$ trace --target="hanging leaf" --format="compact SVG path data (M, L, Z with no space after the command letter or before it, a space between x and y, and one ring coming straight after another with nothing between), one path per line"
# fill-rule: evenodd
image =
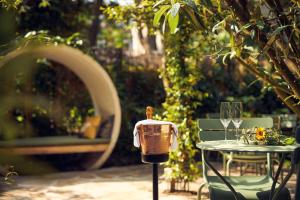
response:
M232 53L230 52L229 52L225 54L222 59L222 62L225 66L226 64L226 58Z
M221 13L222 12L221 7L221 0L217 0L218 8L218 12Z
M248 85L246 86L249 88L256 83L260 81L261 80L257 79L253 81Z
M170 10L171 15L174 17L177 15L180 8L180 3L174 3L176 4L172 5L172 8Z
M159 10L159 11L156 12L154 16L153 24L154 26L158 26L159 24L159 22L162 16L170 7L170 5L166 5L162 6Z
M296 95L291 95L287 97L283 100L286 101L290 99L290 98L294 98L295 96Z
M166 22L169 14L168 12L165 16L162 27L162 32L165 33Z
M205 5L209 7L213 7L213 5L211 1L212 0L204 0L201 2Z
M267 42L264 48L263 49L263 53L266 53L270 48L275 41L277 37L277 36L281 31L290 26L291 25L284 25L286 26L281 26L276 28L274 32L272 33L270 38Z
M274 32L273 31L272 35L276 35L286 28L292 25L284 25L286 26L281 26L276 28Z
M225 20L225 19L219 22L215 25L213 26L212 31L213 33L217 32L215 31L220 29L223 28L224 28ZM222 24L222 27L221 26Z
M243 48L249 51L254 52L255 50L256 44L253 39L249 36L247 38L246 36L243 42Z
M38 6L41 8L45 8L50 6L50 2L47 0L42 0L39 4Z
M256 22L256 27L257 25L258 29L263 30L265 25L265 23L263 21L259 20Z
M230 59L234 58L236 55L237 54L235 50L232 50L230 54Z
M256 34L255 30L253 30L255 29L251 30L251 35L250 33L251 39L254 39Z
M159 1L153 5L153 9L154 8L163 3L164 1L165 3L165 0L161 0Z
M235 46L235 39L233 34L231 34L230 37L230 44L233 49Z
M272 45L273 43L276 39L277 35L273 35L268 41L264 47L263 49L263 53L264 55L267 51L268 53L268 51Z
M188 6L190 6L193 10L197 10L197 7L194 1L192 0L183 0L183 3Z
M174 18L171 13L170 15L169 13L168 18L168 22L170 30L170 31L172 34L176 33L179 20L179 15L177 12L177 16L176 14Z
M243 51L239 48L236 48L235 50L237 58L238 57L242 56L241 55L241 51Z

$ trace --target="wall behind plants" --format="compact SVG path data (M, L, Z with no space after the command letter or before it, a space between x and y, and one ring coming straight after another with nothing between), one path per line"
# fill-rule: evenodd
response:
M5 65L0 69L0 93L4 96L1 100L1 104L9 104L1 109L1 117L6 116L6 119L13 123L17 130L15 132L9 131L5 119L1 119L1 135L2 139L24 138L36 136L66 135L77 134L82 126L87 115L93 115L94 111L92 101L86 88L82 81L71 71L59 63L44 59L39 59L38 63L35 59L28 63L21 59L18 59Z
M222 62L212 60L208 57L204 62L199 65L203 76L195 86L196 90L203 92L206 98L203 98L200 106L196 108L195 115L198 117L205 117L205 113L218 113L221 100L222 101L240 101L243 103L244 111L250 115L256 116L260 114L282 113L286 113L290 112L278 99L273 91L269 90L251 74L247 73L243 67L234 63L230 63L225 66Z
M121 165L141 163L140 154L140 150L133 146L133 131L135 123L146 118L145 114L145 110L146 106L150 105L155 108L155 113L161 113L161 105L165 98L165 94L162 82L159 78L157 72L152 70L144 70L144 67L140 67L128 66L125 65L121 71L115 71L113 72L117 78L114 81L118 91L121 102L122 110L122 122L120 135L118 141L114 150L111 156L105 166L117 165Z

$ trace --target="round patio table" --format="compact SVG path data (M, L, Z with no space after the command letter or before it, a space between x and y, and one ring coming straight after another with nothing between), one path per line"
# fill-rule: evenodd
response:
M220 140L215 140L213 141L207 141L201 142L196 145L199 149L203 150L204 156L204 162L227 186L233 194L236 200L238 200L238 196L237 193L230 183L216 170L212 164L210 164L205 155L205 151L212 151L235 152L244 152L267 153L281 153L282 155L276 174L274 178L270 194L269 200L276 200L282 188L284 187L291 176L296 166L292 162L291 168L288 174L282 182L279 187L275 194L274 193L276 184L282 168L285 159L287 154L294 152L296 148L300 146L299 144L282 146L274 145L270 146L266 145L260 145L242 144L238 143L234 140L226 140L228 141Z

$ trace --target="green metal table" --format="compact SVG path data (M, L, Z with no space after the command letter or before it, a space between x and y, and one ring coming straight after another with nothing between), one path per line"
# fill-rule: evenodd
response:
M287 154L293 153L295 149L300 146L299 144L295 145L277 146L271 145L273 146L261 145L241 144L236 142L235 140L226 140L228 141L220 140L216 140L212 141L199 142L196 146L203 151L205 155L205 151L212 151L235 152L244 152L267 153L281 153L282 155L275 177L274 177L269 200L276 200L282 188L284 187L291 176L296 166L292 165L290 170L288 174L279 186L278 190L274 194L276 184L279 176L282 169L283 164ZM207 166L223 181L233 194L236 200L238 200L238 196L237 193L230 183L220 174L208 160L206 156L204 157L204 161Z

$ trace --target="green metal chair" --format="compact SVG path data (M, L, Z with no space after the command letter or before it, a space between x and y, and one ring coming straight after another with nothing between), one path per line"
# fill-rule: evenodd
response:
M224 153L223 156L223 167L225 174L226 175L230 176L230 169L232 162L254 164L256 165L256 175L257 173L257 165L261 165L265 166L267 163L267 156L266 154L248 153L234 153L230 152L232 153ZM244 119L240 127L240 129L249 129L255 127L272 128L273 126L274 119L270 117L265 117L263 118L249 118ZM231 123L231 126L228 128L234 128ZM239 171L241 171L240 175L242 176L242 170Z
M256 175L259 174L257 173L262 174L262 172L265 168L267 162L267 158L265 154L242 153L241 153L236 153L220 152L223 157L223 168L225 175L230 175L231 164L234 163L238 163L240 166L240 174L242 177L243 173L242 167L246 162L245 169L246 169L249 164L255 165ZM250 122L247 118L245 123L242 123L241 128L245 128L246 129L254 127L252 126L254 125L262 127L269 128L273 127L280 128L279 121L278 117L267 115L269 116L261 116L264 118L270 118L270 116L273 120L273 124L271 123L262 125L264 122L260 120L262 118L251 118ZM219 113L206 113L206 118L213 119L219 119L220 115ZM228 128L234 128L232 125ZM277 158L272 157L272 160ZM262 169L261 166L265 166Z
M240 196L239 200L240 199L258 199L264 191L270 190L273 181L272 177L271 166L271 159L270 154L264 154L267 158L267 174L263 176L239 176L241 177L234 176L225 176L226 180L232 185ZM203 176L204 182L200 186L198 192L198 199L201 200L202 191L203 187L208 186L210 192L210 196L211 200L220 200L218 199L234 200L234 196L232 195L230 191L220 178L216 176L208 176L207 168L203 161L202 165L203 169ZM224 129L219 119L199 119L198 124L200 130L199 133L200 141L224 140ZM245 128L260 127L269 128L273 126L273 122L272 118L250 118L248 119L244 119L241 128ZM283 190L283 191L279 199L290 199L288 190ZM235 139L234 131L229 131L227 138L230 139ZM204 160L204 153L202 150L202 160ZM233 125L229 125L229 129L233 129Z

